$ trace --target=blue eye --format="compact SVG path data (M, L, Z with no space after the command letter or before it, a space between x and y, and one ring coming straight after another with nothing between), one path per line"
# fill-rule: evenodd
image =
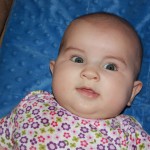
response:
M103 67L106 69L112 71L117 71L117 68L115 64L109 63L111 64L107 64Z
M75 56L74 55L71 59L71 61L75 62L76 63L83 63L84 61L81 57Z

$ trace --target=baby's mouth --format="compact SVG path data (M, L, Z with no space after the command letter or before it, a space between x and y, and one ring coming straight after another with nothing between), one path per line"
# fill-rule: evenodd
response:
M77 91L81 94L89 98L93 98L93 99L97 98L100 94L99 94L92 89L91 88L83 87L79 87L81 88L76 88Z

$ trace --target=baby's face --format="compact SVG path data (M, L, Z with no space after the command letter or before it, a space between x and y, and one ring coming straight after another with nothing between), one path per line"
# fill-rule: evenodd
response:
M53 81L52 85L53 89L53 93L55 97L59 104L72 113L76 115L80 116L84 118L108 118L116 116L121 113L125 106L130 104L136 94L141 90L142 84L140 81L134 81L134 74L136 58L135 55L135 44L131 37L129 37L127 33L118 27L103 24L101 25L94 25L85 21L80 21L69 29L68 33L60 53L56 61L52 61L50 65L51 70L53 75Z

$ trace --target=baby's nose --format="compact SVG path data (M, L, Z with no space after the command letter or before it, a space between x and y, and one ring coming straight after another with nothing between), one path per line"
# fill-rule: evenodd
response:
M96 68L92 67L87 67L83 69L81 73L81 78L85 79L98 81L100 79L99 74Z

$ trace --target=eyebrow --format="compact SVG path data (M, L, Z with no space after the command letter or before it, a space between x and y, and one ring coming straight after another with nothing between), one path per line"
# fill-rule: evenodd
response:
M71 50L77 51L76 50L81 52L84 53L84 50L79 48L70 46L71 47L68 47L63 50L65 52L67 52Z
M127 66L127 65L126 61L122 58L117 56L106 56L105 59L114 59L121 62L126 66Z

